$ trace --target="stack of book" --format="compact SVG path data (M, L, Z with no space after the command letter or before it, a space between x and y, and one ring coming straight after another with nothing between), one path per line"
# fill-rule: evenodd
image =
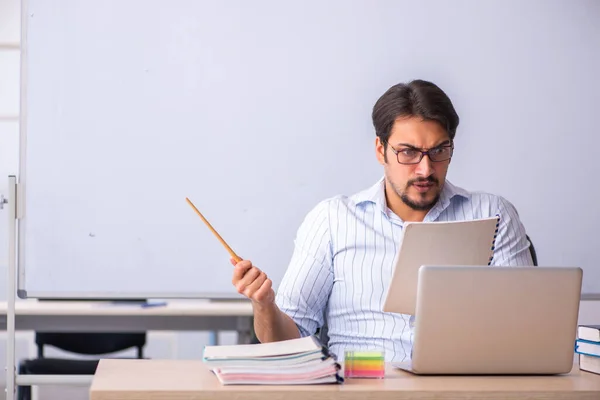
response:
M335 355L329 352L314 335L302 338L269 343L236 345L205 346L203 353L203 361L212 371L223 385L246 384L279 385L342 383L344 378L340 375L340 366Z
M578 328L578 338L576 342L575 351L579 356L579 369L585 371L600 374L600 325L580 325Z

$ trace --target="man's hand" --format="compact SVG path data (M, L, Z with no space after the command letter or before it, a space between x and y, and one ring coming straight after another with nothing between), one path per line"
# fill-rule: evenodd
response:
M257 305L262 306L269 306L275 303L275 295L272 286L272 282L263 271L252 265L251 261L247 260L243 260L237 263L231 258L231 263L235 266L233 274L232 283L236 288L239 293L244 295Z
M275 303L275 294L272 286L272 282L263 271L252 265L251 261L245 260L236 263L236 260L231 259L234 269L232 283L236 288L239 293L249 298L252 302L254 313L254 326L257 337L262 343L299 338L300 334L299 330L294 321L279 309Z

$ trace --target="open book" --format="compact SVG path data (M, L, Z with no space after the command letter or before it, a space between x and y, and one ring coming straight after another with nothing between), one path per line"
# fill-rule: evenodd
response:
M302 338L269 343L220 346L206 346L203 355L203 361L209 366L223 385L241 384L286 385L303 384L340 383L344 381L339 372L341 368L335 356L313 336Z
M388 288L383 306L383 312L390 312L415 315L418 280L418 274L420 267L424 265L439 266L474 266L489 265L493 258L495 244L499 223L499 216L474 220L440 222L409 222L405 224L403 237L397 257L390 284Z

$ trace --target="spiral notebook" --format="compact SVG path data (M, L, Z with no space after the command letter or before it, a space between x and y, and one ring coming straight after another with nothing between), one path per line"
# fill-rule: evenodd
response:
M391 281L388 287L382 311L415 315L418 274L419 268L423 265L446 265L473 266L490 265L492 261L499 224L500 215L490 218L462 221L438 222L409 222L405 224L402 242L397 256Z

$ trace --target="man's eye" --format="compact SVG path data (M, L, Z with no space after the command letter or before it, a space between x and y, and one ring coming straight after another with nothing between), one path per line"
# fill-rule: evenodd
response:
M414 157L415 157L420 153L416 150L412 149L404 149L399 152L404 156L409 158Z
M430 154L435 155L440 155L444 153L446 149L444 148L435 148L431 150L430 149Z

